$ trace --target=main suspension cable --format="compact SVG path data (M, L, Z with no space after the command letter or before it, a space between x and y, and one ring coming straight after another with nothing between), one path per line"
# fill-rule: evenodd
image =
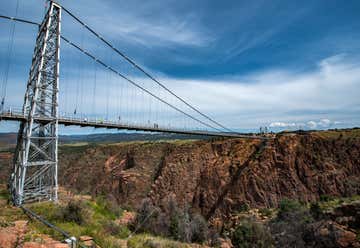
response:
M102 61L79 46L75 44L63 36L61 34L61 39L95 61L99 64L116 74L130 83L136 87L142 90L153 97L159 101L172 108L179 112L196 121L207 127L211 128L220 132L222 132L223 131L209 124L204 122L193 116L187 113L175 106L160 98L149 91L124 75ZM36 25L41 25L38 23L22 19L11 17L0 15L0 18L3 18L15 21L31 24Z
M205 114L190 104L182 98L173 92L163 84L151 75L126 55L122 52L120 51L109 42L106 40L94 30L77 17L70 11L63 6L62 5L62 9L67 13L79 23L94 35L109 47L116 53L122 57L132 65L146 75L146 76L159 85L168 92L182 102L187 106L199 114L213 123L230 132L235 132L221 124ZM53 1L51 0L47 0L51 2Z
M193 116L187 113L173 105L165 101L146 89L116 70L85 50L72 42L63 36L61 36L62 40L63 40L89 57L94 60L101 65L119 76L127 81L136 87L140 89L158 100L170 107L185 115L194 120L210 128L217 130L217 131L221 132L221 130L209 124L204 122Z

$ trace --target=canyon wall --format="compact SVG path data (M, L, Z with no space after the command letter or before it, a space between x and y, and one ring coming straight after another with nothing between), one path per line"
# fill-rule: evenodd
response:
M235 139L200 141L125 143L76 148L70 146L60 150L60 184L77 191L97 195L103 194L117 201L122 205L137 207L146 196L159 206L166 204L173 197L180 206L187 206L202 213L206 218L224 217L243 208L245 204L254 207L275 207L283 197L297 199L304 202L315 201L322 195L348 196L360 193L360 138L356 135L344 135L340 132L333 132L326 135L316 132L300 134L283 134L267 141Z

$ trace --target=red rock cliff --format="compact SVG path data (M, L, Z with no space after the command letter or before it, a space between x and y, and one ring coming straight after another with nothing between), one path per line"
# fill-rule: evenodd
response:
M339 133L329 136L308 133L301 135L294 134L280 135L276 138L266 142L235 139L213 141L137 143L97 146L89 148L83 151L70 153L66 151L61 152L60 163L61 184L81 191L96 194L106 194L115 199L121 204L136 206L140 203L142 198L149 197L159 205L167 201L168 197L175 197L179 204L193 207L209 218L225 216L239 209L245 204L255 207L276 206L283 197L294 198L303 201L313 201L324 195L347 196L360 193L360 137L343 136Z

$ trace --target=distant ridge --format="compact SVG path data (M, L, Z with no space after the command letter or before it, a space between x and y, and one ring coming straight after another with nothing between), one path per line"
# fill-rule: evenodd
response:
M86 142L93 143L93 142L98 143L119 142L128 141L151 141L158 140L181 139L208 139L208 137L201 136L183 135L178 134L158 133L100 133L96 134L74 135L60 135L59 138L60 143L64 144L67 143ZM12 133L0 133L0 145L5 146L16 146L17 133Z

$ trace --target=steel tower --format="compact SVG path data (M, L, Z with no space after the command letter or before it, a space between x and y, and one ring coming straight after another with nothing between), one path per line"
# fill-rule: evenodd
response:
M10 188L14 204L19 205L29 202L44 200L57 200L57 193L58 183L57 179L58 167L58 108L59 74L60 38L61 18L61 6L53 2L51 2L48 10L41 25L40 25L32 60L26 92L24 99L23 114L26 118L20 125L16 150L14 160L14 170L10 179Z

